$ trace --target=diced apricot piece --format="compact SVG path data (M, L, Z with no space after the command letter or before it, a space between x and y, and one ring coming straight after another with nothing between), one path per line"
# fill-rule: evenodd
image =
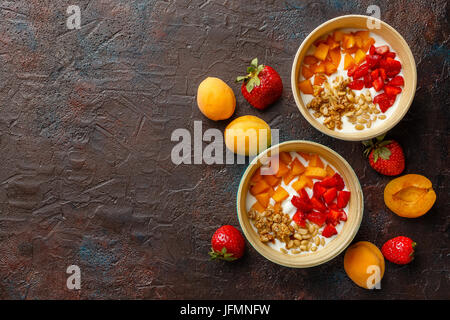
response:
M321 73L325 73L325 64L322 62L318 63L320 64L314 65L311 70L316 74Z
M278 170L276 174L275 175L276 177L281 178L286 175L289 171L289 169L286 165L286 164L281 161L278 164Z
M395 179L394 179L387 184L384 191L384 201L388 208L396 214L402 217L410 218L414 218L422 216L430 210L436 201L436 194L432 187L431 181L422 175L414 174L408 174Z
M289 152L280 152L279 154L279 158L284 164L289 165L291 163L292 159L292 158Z
M304 175L301 175L299 179L292 184L292 188L298 192L299 193L301 189L305 188L306 187L313 188L314 183L313 183L312 179Z
M268 193L271 198L275 192L274 188L270 187L267 192Z
M275 212L280 212L282 209L281 202L276 202L273 207Z
M321 42L317 48L316 48L314 52L314 56L318 59L324 61L328 53L329 47L327 44L322 43Z
M250 184L253 185L257 182L261 180L262 178L260 171L260 169L259 167L253 175L250 181Z
M291 165L291 171L292 175L297 176L305 172L306 168L305 167L300 161L298 158L295 158Z
M292 174L292 171L288 173L283 177L283 182L287 185L291 184L290 183L296 176Z
M314 74L314 72L309 68L305 65L303 65L302 68L302 75L306 78L304 79L308 79L311 78Z
M331 35L327 37L327 45L329 46L329 50L332 50L340 46L339 43L340 42L336 42Z
M325 76L318 74L316 74L314 78L314 83L312 84L320 86L324 83L326 79Z
M288 198L289 196L289 194L283 187L279 186L275 191L275 192L272 197L276 202L280 202Z
M360 30L362 31L357 31L355 34L355 35L360 37L363 41L368 39L370 35L370 31L364 30Z
M321 180L325 178L327 175L327 173L325 169L318 167L307 167L305 172L304 175L312 179L317 179Z
M277 185L281 182L281 179L278 178L273 175L263 175L263 178L264 180L268 185L273 187Z
M250 192L252 195L256 195L267 191L270 187L270 185L263 179L262 179L258 181L250 188Z
M323 168L325 167L319 155L315 154L313 155L312 155L309 162L309 166L314 167L318 167Z
M318 61L319 60L315 57L311 55L308 55L307 57L306 55L303 61L304 64L308 65L312 65L317 63Z
M371 243L366 241L360 241L350 246L347 250L344 257L344 268L349 278L360 287L368 289L372 289L383 277L385 269L385 263L383 255L377 247ZM374 272L379 272L379 274L374 277ZM374 281L370 281L369 277L373 277ZM379 267L374 270L373 266Z
M349 34L346 34L343 36L342 45L344 49L349 49L354 47L355 45L355 40L354 36Z
M261 205L259 201L256 201L252 206L250 209L251 210L255 210L261 213L266 209Z
M311 158L311 154L303 152L298 152L298 153L301 157L307 161L309 161Z
M327 164L325 169L327 173L327 177L330 177L334 175L335 173L334 169L329 165Z
M325 73L329 76L337 71L337 66L330 62L326 62L325 65Z
M365 40L363 40L363 48L362 48L364 52L366 52L370 49L371 45L375 44L375 40L371 37Z
M336 48L334 49L329 51L329 55L331 59L331 62L337 67L339 66L341 59L341 53L340 48Z
M364 51L360 49L359 48L355 54L355 56L354 60L356 64L360 64L361 62L365 61L365 59L366 55Z
M316 40L313 44L313 45L317 47L321 44L326 44L326 36L324 36Z
M347 70L353 66L354 66L355 62L353 58L350 54L345 54L344 59L344 70Z
M338 42L342 41L344 34L344 33L338 30L337 30L333 32L333 39L337 42Z
M359 48L355 46L349 49L345 49L342 51L346 54L352 54L356 53L356 52Z
M305 94L313 94L313 88L310 80L308 79L304 80L299 82L299 89Z
M255 197L257 200L262 206L262 207L267 208L268 205L270 201L270 197L269 193L260 193L262 194L255 195Z
M363 46L363 41L361 37L356 35L354 36L355 42L355 46L359 48L362 48Z

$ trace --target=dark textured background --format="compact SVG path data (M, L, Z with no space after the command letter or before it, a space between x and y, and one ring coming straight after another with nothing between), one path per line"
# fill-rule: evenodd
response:
M410 220L393 215L383 204L383 189L390 178L378 175L363 158L361 144L336 140L317 132L303 119L294 102L290 87L290 69L295 52L308 33L328 19L345 14L364 14L372 1L171 1L85 0L71 1L24 0L0 2L0 298L19 299L189 298L320 299L406 299L450 298L448 189L449 105L448 83L449 65L448 1L377 1L381 8L382 19L397 29L409 44L416 59L418 74L417 92L410 111L390 134L404 146L407 160L405 173L425 174L433 183L438 199L432 210L422 218ZM376 292L360 289L347 278L343 268L343 254L325 265L305 270L288 269L267 261L249 246L243 259L231 264L208 262L211 233L222 224L238 225L235 209L236 190L245 165L173 165L170 159L172 131L177 128L193 129L193 120L203 120L203 128L224 128L229 121L215 122L207 120L197 109L195 96L198 83L207 76L218 76L232 86L238 101L234 118L246 114L257 115L281 131L281 140L308 139L331 147L346 158L360 178L365 198L364 218L356 240L368 240L380 246L389 238L403 234L411 237L419 243L415 261L405 267L388 263L381 290ZM256 111L245 102L234 80L255 56L280 72L285 87L282 99L264 112ZM82 274L82 288L79 292L66 289L66 267L73 264L80 265ZM66 29L66 9L69 4L81 5L82 30Z

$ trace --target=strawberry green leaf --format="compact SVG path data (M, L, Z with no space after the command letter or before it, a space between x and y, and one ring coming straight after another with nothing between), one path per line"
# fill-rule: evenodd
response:
M391 152L388 148L384 147L381 147L379 150L379 155L382 159L387 160L390 158Z
M256 69L258 66L258 60L259 59L255 58L251 61L251 66L254 66Z

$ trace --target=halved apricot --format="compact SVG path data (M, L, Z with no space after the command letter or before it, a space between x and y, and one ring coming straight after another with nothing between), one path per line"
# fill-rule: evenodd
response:
M360 241L350 246L347 250L344 257L344 268L349 278L359 286L368 289L372 289L376 284L380 282L383 277L385 269L385 263L384 258L380 250L372 243L365 241ZM378 270L379 274L375 275Z
M402 217L413 218L419 217L430 211L436 200L436 194L432 187L431 181L422 175L414 174L408 174L395 179L394 179L387 184L384 191L384 201L388 208L396 214Z

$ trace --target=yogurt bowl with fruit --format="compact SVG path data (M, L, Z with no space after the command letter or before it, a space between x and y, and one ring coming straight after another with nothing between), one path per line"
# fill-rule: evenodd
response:
M314 30L304 41L297 52L293 65L291 78L293 94L297 105L304 117L317 129L328 135L345 140L366 140L385 133L398 123L406 113L413 99L416 86L416 70L414 58L404 39L391 27L378 19L379 29L371 29L370 17L353 15L336 18L326 22Z
M349 245L358 230L363 214L363 198L358 179L349 164L338 154L325 146L312 142L299 140L282 143L263 152L255 158L244 173L238 190L237 203L238 217L244 234L256 250L271 261L289 267L309 267L321 264L335 257Z

